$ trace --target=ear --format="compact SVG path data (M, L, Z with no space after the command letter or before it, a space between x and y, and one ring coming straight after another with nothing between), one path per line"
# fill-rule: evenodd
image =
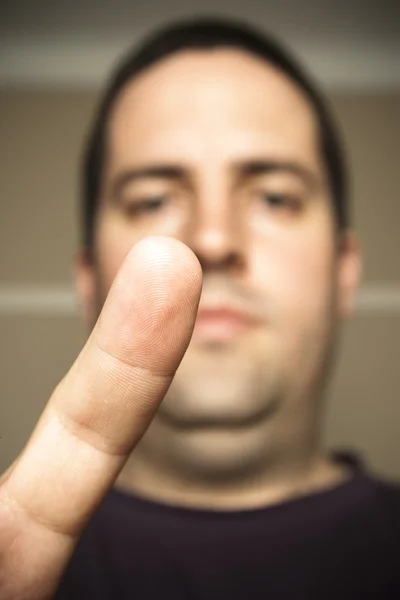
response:
M96 284L94 263L89 248L81 248L76 254L74 260L74 273L75 287L79 300L81 315L88 329L92 329L96 320Z
M339 242L338 273L338 314L343 318L348 317L354 312L356 300L361 280L362 266L360 243L356 235L350 231L346 231L340 234Z

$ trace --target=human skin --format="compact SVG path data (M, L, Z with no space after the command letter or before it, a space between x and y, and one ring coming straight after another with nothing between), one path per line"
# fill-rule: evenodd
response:
M25 448L0 479L0 596L2 600L44 600L51 599L85 526L115 481L134 447L148 426L168 387L190 339L201 289L201 268L195 256L185 245L171 238L152 237L136 244L126 257L113 283L100 316L79 356L53 392Z
M286 75L259 59L236 49L220 49L212 51L186 51L165 59L128 83L116 101L108 124L107 151L97 215L92 262L84 248L77 256L76 281L88 326L92 328L120 265L133 245L150 235L170 236L182 242L195 253L204 271L200 313L216 306L233 307L252 322L247 326L231 326L223 320L198 318L190 345L152 422L118 479L120 487L159 501L198 506L234 508L264 505L335 484L348 474L325 456L320 441L322 398L334 354L341 320L351 313L360 273L360 255L355 235L337 231L329 182L319 147L319 134L316 119L308 99Z

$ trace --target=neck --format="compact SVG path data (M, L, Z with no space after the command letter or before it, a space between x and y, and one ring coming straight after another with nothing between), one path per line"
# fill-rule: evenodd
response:
M335 487L349 477L348 469L333 462L314 444L303 444L300 448L294 443L279 448L277 453L272 451L271 445L265 443L266 437L262 434L259 440L245 432L195 432L177 434L167 442L158 430L146 434L127 462L116 483L116 487L140 497L161 503L191 508L239 510L268 506Z

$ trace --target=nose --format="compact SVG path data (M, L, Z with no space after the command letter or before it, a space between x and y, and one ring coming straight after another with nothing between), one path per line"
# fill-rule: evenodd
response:
M207 206L203 205L197 212L192 224L190 237L188 244L196 255L204 270L211 269L222 269L237 270L242 269L245 264L246 251L245 246L245 238L243 230L243 219L241 220L237 210L229 203L217 198Z

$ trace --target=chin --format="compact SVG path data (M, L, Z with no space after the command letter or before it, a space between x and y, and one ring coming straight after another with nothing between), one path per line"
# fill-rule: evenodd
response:
M278 396L269 394L258 395L250 394L242 395L237 386L233 391L229 386L223 387L223 381L219 389L211 388L206 385L199 389L192 387L184 394L171 388L158 409L158 417L166 424L178 429L202 429L206 428L231 429L254 427L259 423L263 423L275 413L279 405Z

